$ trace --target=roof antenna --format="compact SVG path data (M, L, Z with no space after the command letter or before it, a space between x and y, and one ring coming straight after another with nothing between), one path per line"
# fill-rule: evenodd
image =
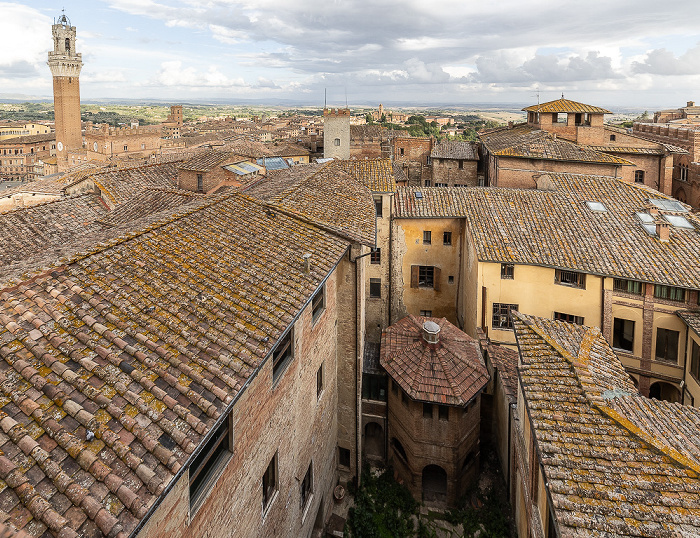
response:
M347 89L345 86L345 97L346 105L346 109L348 109L348 102L347 93Z
M328 108L327 107L327 88L324 88L324 109Z
M562 92L561 97L563 100L564 98L564 92Z

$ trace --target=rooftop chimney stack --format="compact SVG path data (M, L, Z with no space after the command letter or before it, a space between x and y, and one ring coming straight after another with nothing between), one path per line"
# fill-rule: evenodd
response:
M310 260L312 255L310 254L312 253L307 253L303 254L303 269L306 274L310 273L311 264Z
M670 227L669 223L665 222L656 222L656 233L658 237L661 242L669 242L670 234Z
M687 107L694 107L695 105L694 101L688 101L687 103Z

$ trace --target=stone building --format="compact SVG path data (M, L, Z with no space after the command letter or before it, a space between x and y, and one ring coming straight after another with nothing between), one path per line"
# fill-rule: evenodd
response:
M0 179L8 180L32 181L45 175L44 166L44 160L56 154L56 138L54 133L29 135L5 139L0 141Z
M361 438L356 395L361 389L360 364L364 339L364 282L362 254L375 244L375 208L370 192L350 176L309 164L305 174L274 177L244 195L232 193L210 197L187 193L188 203L134 213L134 204L116 205L106 217L101 203L85 205L81 215L103 224L87 233L65 234L58 250L40 250L23 257L21 267L1 266L3 304L0 311L3 413L0 418L2 519L32 536L210 536L224 531L237 536L307 536L327 518L335 485L357 475ZM79 215L61 220L69 228L81 223ZM30 211L52 212L49 204ZM80 199L97 196L87 192Z
M429 506L455 506L475 480L479 465L480 413L480 394L489 379L478 342L444 319L424 317L408 316L386 329L382 336L380 362L391 380L388 398L388 420L389 458L399 476L415 497ZM376 429L376 423L367 423L366 432Z
M350 119L351 115L349 109L332 109L324 108L323 114L324 122L323 129L324 151L324 158L337 158L343 160L350 159Z
M638 395L636 388L616 354L598 329L529 316L513 312L513 325L520 352L517 392L517 416L513 423L511 453L513 474L512 489L518 535L541 538L555 536L646 536L675 535L696 536L700 534L700 468L697 455L700 448L700 439L696 425L700 420L700 410Z
M478 145L472 142L460 141L443 141L434 145L430 154L430 162L432 170L432 180L435 187L471 187L480 185L478 177L479 160Z
M64 13L52 26L53 51L48 53L48 63L53 79L54 108L56 141L56 146L59 169L64 169L68 167L68 154L72 151L80 150L83 146L81 128L79 77L82 66L82 55L76 51L76 27L72 26Z
M393 323L408 314L443 316L474 336L480 327L495 344L515 344L508 313L512 309L547 318L597 326L614 347L643 395L681 402L700 402L700 386L687 373L692 366L692 351L686 351L689 328L677 313L686 310L697 312L700 287L697 258L700 247L700 222L687 206L647 188L613 178L559 174L540 181L540 190L400 188L395 195L395 211L392 226L392 276L391 319Z
M395 136L391 138L392 160L401 167L408 180L408 185L431 186L432 182L432 170L430 166L430 154L432 150L434 142L433 138L425 137Z

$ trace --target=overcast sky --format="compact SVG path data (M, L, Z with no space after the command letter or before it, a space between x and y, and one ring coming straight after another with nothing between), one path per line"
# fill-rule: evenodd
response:
M678 107L690 100L700 101L700 6L697 0L439 0L248 0L106 0L50 2L43 0L22 3L0 2L0 33L3 37L3 51L0 55L0 97L12 94L51 96L51 76L46 62L51 43L51 25L63 6L78 34L78 52L82 52L84 65L80 80L82 99L117 98L158 98L176 101L243 98L248 99L278 98L322 104L326 87L329 106L350 103L409 102L465 104L491 102L536 103L538 91L542 102L561 96L606 107Z

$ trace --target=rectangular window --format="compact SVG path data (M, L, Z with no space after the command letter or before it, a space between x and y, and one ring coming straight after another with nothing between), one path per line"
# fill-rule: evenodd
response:
M558 312L554 312L553 320L555 320L582 325L584 324L584 318L580 316Z
M423 231L423 244L431 244L431 231Z
M610 141L616 141L616 136L615 134L611 134L610 137Z
M510 310L518 310L518 304L493 303L492 327L496 329L512 329L513 327L510 317Z
M316 379L317 385L317 399L320 399L324 386L324 373L323 362L319 367L317 371Z
M230 416L216 430L189 467L189 483L190 509L193 513L201 504L207 492L211 490L217 478L227 462L232 450Z
M263 513L265 513L274 498L278 488L278 455L276 452L262 477L262 495Z
M642 283L637 281L621 279L613 279L613 290L615 291L637 295L642 295Z
M514 277L514 264L505 263L501 263L501 279L513 279Z
M645 172L642 170L635 170L635 182L638 183L644 183Z
M303 511L306 507L310 501L313 491L313 462L311 462L309 466L302 482L300 486L300 506Z
M439 415L439 419L442 420L449 420L449 407L443 405L439 405L438 407Z
M370 285L369 294L370 298L381 298L381 279L377 278L370 278Z
M656 360L660 360L677 363L678 355L678 349L679 333L678 331L662 328L657 328L656 348L655 355Z
M203 175L201 174L197 174L197 192L203 192Z
M432 419L433 415L433 408L432 404L427 403L423 403L423 418L425 418Z
M434 280L434 266L419 266L419 272L418 283L419 287L433 288Z
M561 285L585 289L585 273L581 273L573 271L555 269L555 283Z
M276 383L281 374L285 371L288 365L291 361L293 357L293 332L291 329L279 343L273 352L273 383Z
M432 317L432 310L420 310L420 316L427 317Z
M459 161L458 159L458 169L462 170L464 167L464 161L460 159Z
M312 298L311 305L312 303L312 323L315 323L320 316L323 312L325 308L325 283L316 293Z
M124 145L123 148L124 151L127 151L128 149L128 145Z
M446 183L435 182L435 187L448 187L448 184Z
M371 264L380 264L381 262L381 250L380 248L376 248L371 252L370 259Z
M400 156L404 156L404 148L399 148L399 150Z
M654 297L667 300L679 302L685 302L685 289L670 286L658 285L654 285Z
M630 352L633 352L634 338L634 327L635 321L618 318L614 318L613 329L613 347L619 349Z
M448 231L444 232L443 233L443 244L448 246L452 245L452 232Z
M692 340L691 355L690 373L694 376L696 380L700 380L700 347L695 340Z
M376 215L377 217L382 218L383 216L383 210L382 199L383 198L379 197L374 199Z
M143 143L142 142L141 147L142 150L145 149L145 143Z
M362 398L366 400L383 401L387 401L387 376L376 374L363 373L362 390Z
M349 468L350 466L350 450L342 447L338 447L339 465Z
M336 146L340 146L341 142L342 141L338 138L335 138L334 141L334 145Z

